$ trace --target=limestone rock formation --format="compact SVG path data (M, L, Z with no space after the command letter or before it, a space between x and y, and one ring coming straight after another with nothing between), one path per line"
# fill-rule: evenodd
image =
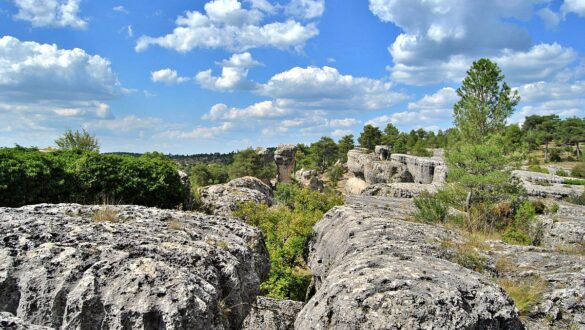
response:
M183 209L186 210L192 210L194 205L194 203L191 191L191 186L189 176L188 174L182 171L177 172L179 173L180 179L183 186Z
M382 183L403 182L408 182L413 179L402 164L390 161L371 161L364 164L364 178L367 184L373 184Z
M504 291L484 276L442 258L441 240L457 239L457 234L431 225L402 221L407 215L403 211L411 207L412 201L401 199L393 202L399 207L388 206L386 210L369 207L347 205L334 208L314 227L314 235L311 240L308 261L314 277L314 294L299 314L295 323L295 329L524 329L513 304Z
M345 183L345 193L348 195L358 195L360 194L367 188L368 184L362 179L355 177L349 177Z
M33 325L26 322L10 313L6 312L0 312L0 329L5 330L51 330L55 328Z
M431 158L414 156L402 154L391 154L391 160L398 163L405 165L408 171L412 175L413 183L425 184L429 184L434 182L435 169L439 166L445 166L445 163L439 160ZM443 172L445 168L441 168L441 172Z
M282 300L265 297L257 297L256 304L252 306L251 310L243 325L242 330L290 330L294 329L294 323L297 315L304 306L302 302L287 300Z
M348 159L347 164L348 170L352 173L358 178L364 178L364 168L365 164L374 161L378 160L375 154L369 152L369 150L365 148L355 148L348 151Z
M229 218L135 206L83 206L75 204L41 205L0 209L0 311L11 313L27 323L61 329L104 329L103 324L109 329L239 329L257 295L260 283L267 275L269 268L269 257L260 231L237 220Z
M292 174L294 169L295 163L295 155L297 148L295 145L289 144L285 144L283 145L279 145L274 154L274 160L277 166L277 182L290 183L292 182Z
M566 185L565 182L569 179L575 179L573 178L568 178L555 175L520 170L512 171L512 176L520 180L525 188L529 196L547 198L553 198L560 199L575 194L582 194L585 190L585 186L573 185Z
M236 210L238 203L251 201L257 203L263 203L270 206L274 204L273 193L271 188L259 179L252 177L241 177L224 184L215 185L199 188L200 200L200 209L210 214L229 216Z
M305 187L315 191L323 191L324 187L324 183L319 177L319 173L315 170L306 170L303 168L295 173L295 178L299 184L303 187Z
M377 156L378 156L379 160L390 160L391 151L391 147L386 145L378 145L377 147L376 145L374 151Z
M541 235L540 242L542 246L553 249L582 249L585 253L585 207L562 202L560 202L558 211L554 214L543 215L539 216Z
M438 192L438 186L434 184L420 184L404 182L398 183L391 183L389 184L385 183L373 184L366 187L361 193L361 195L368 196L392 197L399 198L413 198L418 196L424 192L427 192L432 194Z

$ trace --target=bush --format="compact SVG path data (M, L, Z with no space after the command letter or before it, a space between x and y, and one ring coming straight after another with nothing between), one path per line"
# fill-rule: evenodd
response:
M263 233L266 239L266 245L270 255L271 267L268 279L261 286L264 294L279 299L290 299L303 301L311 279L310 271L304 261L303 254L314 225L333 206L342 204L343 200L339 195L332 193L321 193L287 184L280 184L275 193L279 206L270 208L263 204L257 204L250 202L240 204L234 215L243 218L246 222L259 228Z
M585 178L585 163L580 163L576 165L575 165L572 170L571 172L571 176L579 178Z
M331 188L335 189L336 188L339 181L343 176L345 171L343 166L341 165L334 165L329 169L328 173L329 181L330 179L330 184Z
M542 166L536 165L529 165L528 170L532 172L535 172L548 174L550 172L546 169L541 167Z
M555 174L558 176L564 177L568 177L569 175L570 174L566 171L561 169L559 170L557 170Z
M138 157L103 154L81 151L61 151L44 153L34 149L17 148L0 148L0 205L14 207L30 204L71 202L90 203L100 203L105 200L150 206L173 208L183 202L183 187L175 163L159 154L148 154Z
M503 233L502 236L502 240L507 243L509 244L518 245L530 245L532 244L532 240L530 236L526 233L525 232L514 229L509 229Z
M558 162L562 161L561 154L561 149L559 148L551 148L549 151L549 160L553 162Z
M567 185L585 185L585 180L581 179L566 179L566 180L562 182Z
M583 194L573 194L569 196L566 198L567 202L578 205L585 205L585 192L581 193Z
M532 309L536 305L541 302L543 293L547 286L546 281L539 277L532 277L524 279L518 281L514 281L509 279L501 279L497 282L510 296L518 309L521 316L527 315Z
M440 199L435 196L431 195L427 193L423 193L418 197L413 200L417 210L414 217L420 221L431 223L444 222L448 215L448 206L443 203Z

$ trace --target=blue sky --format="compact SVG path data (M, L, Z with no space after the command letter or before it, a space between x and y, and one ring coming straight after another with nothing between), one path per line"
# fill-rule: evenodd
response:
M519 90L522 100L510 122L521 122L527 114L554 114L585 117L585 0L463 0L441 1L415 0L183 0L119 1L71 0L0 0L0 146L24 145L47 146L66 129L85 128L99 136L103 151L160 151L168 153L224 152L251 147L314 141L325 135L337 138L351 133L357 136L366 122L383 128L390 121L404 131L419 127L435 130L451 127L451 106L458 100L455 92L471 63L482 56L497 61L512 86Z

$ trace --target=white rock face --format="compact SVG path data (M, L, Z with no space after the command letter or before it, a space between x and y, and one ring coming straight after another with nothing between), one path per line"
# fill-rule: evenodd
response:
M273 193L271 188L259 179L252 177L241 177L224 184L215 185L199 188L200 200L200 209L210 214L229 216L235 211L239 203L244 202L264 203L270 206L274 204Z
M292 177L295 164L295 154L297 149L296 145L288 144L279 145L274 154L274 160L277 166L277 182L288 183L292 183Z
M240 327L259 291L259 285L269 272L269 258L261 231L235 219L194 213L135 206L108 206L109 219L97 222L95 214L105 209L100 206L85 206L74 204L42 205L0 209L0 311L9 312L28 324L61 329L236 329ZM0 323L5 321L4 315L0 315ZM27 326L19 329L34 329Z
M295 173L295 178L299 184L303 187L308 188L315 191L324 191L324 185L323 181L319 177L319 173L315 170L306 170L303 168Z
M433 183L435 174L435 168L439 166L445 166L444 162L439 160L425 157L418 157L409 155L401 154L391 154L391 160L398 163L405 165L408 171L412 176L414 183L424 184L428 184ZM441 172L441 176L444 170L442 167Z
M257 302L253 305L249 315L245 320L243 325L242 330L294 330L294 323L297 315L303 307L304 303L297 301L275 299L267 297L257 297Z
M377 161L378 159L375 154L369 152L369 150L364 148L356 148L348 151L348 157L347 166L349 171L353 173L356 177L364 179L364 168L365 164L373 161Z

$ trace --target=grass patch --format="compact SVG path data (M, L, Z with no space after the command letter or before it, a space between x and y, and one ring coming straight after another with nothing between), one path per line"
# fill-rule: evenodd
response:
M535 276L533 277L529 277L521 280L501 279L498 280L498 285L504 289L512 299L519 311L520 316L525 316L529 313L531 309L541 301L544 290L547 288L547 284L545 280L540 277Z
M501 275L502 274L508 273L512 271L516 268L516 266L512 261L512 260L505 256L499 256L495 261L495 269L497 273Z
M92 218L93 221L98 222L118 222L119 220L118 215L119 217L119 212L109 207L105 206L106 207L102 207L93 213Z
M529 165L528 170L528 171L542 173L549 174L549 171L546 169L538 165Z
M562 183L566 184L571 185L585 185L585 180L583 179L567 179Z
M457 243L450 240L443 240L441 243L441 247L446 253L446 259L450 261L458 264L464 267L477 272L482 272L486 269L488 258L482 255L477 251L485 249L485 244L483 241L474 239L463 243Z
M172 230L183 230L183 225L184 225L182 221L174 218L167 222L167 224L168 228Z

